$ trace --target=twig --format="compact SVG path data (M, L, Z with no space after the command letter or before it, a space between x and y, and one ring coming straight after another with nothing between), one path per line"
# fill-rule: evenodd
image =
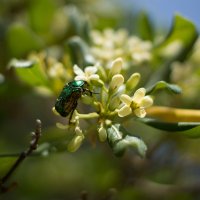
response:
M35 132L32 132L32 138L28 149L21 153L16 161L5 175L0 180L0 192L2 193L6 192L15 186L16 186L16 183L12 183L10 186L6 187L5 185L8 180L12 175L17 168L25 159L27 157L35 150L36 150L40 136L41 136L41 122L38 118L36 121L36 127Z

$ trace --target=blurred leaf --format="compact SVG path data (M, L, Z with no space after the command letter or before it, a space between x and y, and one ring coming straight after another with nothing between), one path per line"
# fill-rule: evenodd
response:
M151 87L151 85L156 83L158 81L162 80L169 81L170 79L171 69L171 65L175 60L178 61L183 61L188 57L186 56L190 53L195 42L198 37L198 33L195 26L192 22L185 18L179 15L174 16L174 21L172 26L168 34L164 40L156 46L154 48L153 52L155 56L162 57L161 61L158 63L159 67L159 69L154 73L153 73L145 87Z
M153 26L149 18L149 17L146 12L142 12L139 14L138 23L138 27L137 25L138 29L139 35L143 40L148 40L152 41L154 37L154 33Z
M9 66L15 68L15 70L19 78L23 81L32 86L49 86L48 80L45 74L45 73L40 65L34 61L20 60L14 59L10 61Z
M173 24L171 28L171 29L166 37L159 45L155 47L155 51L159 54L164 52L168 55L169 52L170 56L170 57L175 58L181 61L185 59L188 54L193 46L198 36L198 34L195 25L189 20L179 15L175 15Z
M28 15L29 13L29 18L30 24L33 30L39 33L43 33L48 34L51 29L51 26L56 8L56 4L54 0L30 0L29 3L29 10Z
M67 42L67 45L69 48L71 55L73 64L77 64L78 66L82 68L89 65L92 65L96 62L91 54L90 55L89 48L85 42L79 37L76 36L72 38Z
M188 130L187 130L183 132L179 133L182 135L186 136L190 138L200 138L200 126L198 126L192 129Z
M149 94L151 94L157 92L158 90L162 90L166 89L176 94L180 94L181 92L181 88L178 86L174 84L170 84L164 81L160 81L156 83L152 86L146 89L146 93Z
M122 156L128 147L133 147L138 153L141 157L144 157L146 152L147 148L144 142L140 139L138 137L126 135L127 136L123 137L123 133L120 131L125 129L121 126L122 125L116 124L114 125L113 125L107 129L108 138L108 142L113 150L114 154L117 156ZM127 133L126 130L125 133Z
M25 26L23 24L15 23L16 24L12 24L8 29L6 36L7 44L10 55L14 57L21 57L25 55L28 52L32 50L37 50L43 47L43 41L29 29Z
M0 72L0 84L4 83L5 79L5 78Z
M184 131L192 129L196 127L200 126L200 122L173 122L175 123L170 122L158 121L160 120L149 118L139 118L141 119L136 119L139 121L148 125L157 129L168 131Z
M69 30L67 30L71 32L71 35L77 35L81 37L84 41L89 42L90 40L90 28L89 21L85 18L87 17L83 16L75 6L69 6L65 8L68 16L69 26Z
M0 179L6 174L15 161L17 159L14 157L5 157L1 155L0 156Z

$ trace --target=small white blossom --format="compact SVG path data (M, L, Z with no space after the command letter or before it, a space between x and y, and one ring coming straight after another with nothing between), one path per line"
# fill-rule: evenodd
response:
M84 71L76 65L74 65L73 70L74 68L74 72L76 75L75 80L83 80L89 82L91 81L89 80L99 80L99 75L95 73L99 70L98 69L96 66L89 66L84 69Z
M128 43L128 49L131 56L133 60L136 64L139 64L143 62L148 61L151 59L151 53L150 53L152 46L151 42L147 41L143 41L139 38L135 36L131 36L133 37L130 37L127 43Z
M145 108L150 107L153 103L153 99L149 96L145 96L146 91L145 88L140 88L134 93L133 97L131 97L125 94L123 94L120 96L120 100L124 103L123 107L118 111L118 115L121 117L124 117L134 112L136 116L141 118L145 117L146 113Z

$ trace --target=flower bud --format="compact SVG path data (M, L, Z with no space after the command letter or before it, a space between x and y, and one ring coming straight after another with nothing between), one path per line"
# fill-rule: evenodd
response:
M140 74L138 73L134 73L134 75L133 73L127 81L126 84L126 90L129 91L134 89L137 85L140 80Z
M99 135L99 139L102 143L103 142L107 139L107 134L106 130L102 125L98 130Z
M113 76L111 82L110 83L110 87L109 88L110 92L115 92L124 82L124 78L121 74L117 74Z
M84 138L84 136L81 129L79 128L81 127L76 127L75 130L76 134L73 138L68 145L68 151L73 152L77 151L81 145Z
M123 62L122 58L118 58L116 59L111 63L111 67L109 75L110 79L113 75L118 74L120 73L122 68Z

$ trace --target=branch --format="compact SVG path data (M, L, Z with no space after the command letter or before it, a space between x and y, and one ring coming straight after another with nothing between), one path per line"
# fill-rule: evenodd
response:
M5 185L8 180L16 170L19 166L25 159L27 157L35 150L36 150L40 136L41 136L41 122L38 118L36 121L36 125L35 132L32 132L32 138L29 145L28 149L21 153L16 161L5 175L0 180L0 192L3 193L7 192L9 190L15 186L16 186L16 183L12 183L10 186L6 187Z

